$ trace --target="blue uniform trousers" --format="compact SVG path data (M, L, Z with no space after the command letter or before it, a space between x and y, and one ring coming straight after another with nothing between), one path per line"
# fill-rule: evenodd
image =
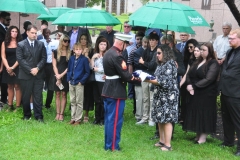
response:
M105 119L104 125L105 129L105 144L104 146L105 150L120 150L119 144L120 140L121 128L122 128L123 120L123 116L125 105L125 100L121 99L105 98L104 99L104 105L105 115L104 119Z

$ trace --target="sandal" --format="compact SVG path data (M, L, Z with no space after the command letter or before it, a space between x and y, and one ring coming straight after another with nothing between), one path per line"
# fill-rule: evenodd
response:
M88 117L84 117L84 118L83 122L86 123L90 120L89 119Z
M160 147L164 146L164 143L163 143L159 141L160 142L155 143L155 147Z
M59 120L59 116L60 114L58 112L55 118L55 120Z
M169 147L165 145L164 145L159 148L163 151L172 151L172 147L171 146Z
M60 115L58 120L61 121L65 120L64 119L64 114L58 114Z

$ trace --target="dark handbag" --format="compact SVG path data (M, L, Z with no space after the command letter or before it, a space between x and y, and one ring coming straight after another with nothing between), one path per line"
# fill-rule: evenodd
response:
M87 82L92 82L96 81L95 76L95 72L93 71L91 71L89 76Z

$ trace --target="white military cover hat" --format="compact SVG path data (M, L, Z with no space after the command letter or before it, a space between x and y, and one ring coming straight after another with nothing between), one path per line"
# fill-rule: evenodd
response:
M124 41L128 42L132 39L132 35L128 35L120 33L116 33L114 34L116 39L120 40L126 42Z

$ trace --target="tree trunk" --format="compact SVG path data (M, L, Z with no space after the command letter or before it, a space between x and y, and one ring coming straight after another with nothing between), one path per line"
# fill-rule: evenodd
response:
M236 5L234 0L224 0L224 1L228 6L234 17L238 23L239 27L240 25L240 13Z

